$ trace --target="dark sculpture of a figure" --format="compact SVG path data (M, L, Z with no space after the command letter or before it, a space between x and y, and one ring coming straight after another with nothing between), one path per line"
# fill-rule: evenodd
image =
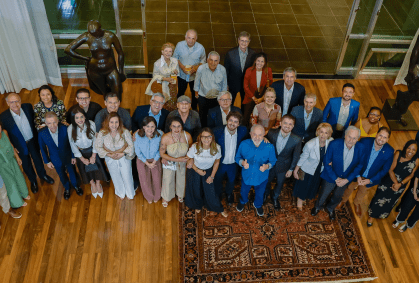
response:
M408 72L407 76L405 78L408 87L408 91L404 92L398 90L396 100L391 109L392 115L397 118L395 119L404 126L408 124L401 116L406 113L410 105L415 101L419 101L419 37L413 49L411 54Z
M105 95L110 92L117 93L120 100L122 95L122 82L126 80L126 77L124 73L124 54L119 41L116 35L110 31L104 30L101 28L101 24L96 20L90 20L87 26L88 31L82 34L70 44L66 47L65 52L67 55L86 61L86 72L90 88L94 91L99 94ZM91 53L91 57L85 57L74 51L84 43L88 45ZM113 45L118 55L118 68L117 66L112 45Z

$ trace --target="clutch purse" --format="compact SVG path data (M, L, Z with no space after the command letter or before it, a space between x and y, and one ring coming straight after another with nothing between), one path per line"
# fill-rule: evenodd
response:
M169 170L176 171L177 167L176 166L176 162L171 161L167 161L168 164L167 165L163 164L162 165L163 169L167 169Z
M157 80L156 80L152 83L151 87L151 91L154 93L161 93L162 95L163 91L162 89L162 85L160 82L159 84Z
M300 168L297 173L299 180L303 181L305 176L305 172Z
M90 164L86 166L85 165L85 170L86 172L90 172L95 171L99 169L97 165L95 164Z

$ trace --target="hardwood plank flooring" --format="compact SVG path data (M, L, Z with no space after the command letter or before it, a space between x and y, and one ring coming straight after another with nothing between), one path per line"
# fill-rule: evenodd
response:
M84 186L84 194L81 198L73 192L69 201L63 200L63 188L55 171L47 169L48 174L56 179L54 185L43 184L36 195L30 193L31 197L27 207L19 209L23 216L20 220L13 219L4 214L0 214L0 282L139 282L154 283L179 282L178 225L178 202L174 199L167 208L163 208L160 201L156 204L148 204L139 191L133 200L121 200L115 196L113 185L104 184L104 198L93 199L89 186ZM419 282L419 232L417 227L402 234L390 226L396 215L393 211L386 220L376 221L372 227L367 228L366 223L367 215L357 219L366 247L379 277L373 282ZM361 102L360 117L365 117L370 107L375 106L382 107L387 98L395 98L397 90L406 90L406 86L393 86L393 80L298 80L308 91L318 94L317 107L323 109L329 98L341 95L341 88L344 83L351 82L356 86L355 99ZM121 107L129 109L132 115L137 106L147 104L150 98L144 94L149 80L140 80L130 79L123 83L124 93ZM52 86L57 96L64 101L67 108L75 103L75 93L78 88L88 87L87 79L63 79L63 87ZM395 149L401 149L405 142L415 137L416 132L393 132L389 142ZM35 104L39 100L37 90L30 91L24 90L20 93L23 102ZM415 120L419 124L418 101L409 106ZM92 93L92 100L104 106L102 96ZM7 109L3 95L0 99L0 111ZM368 201L372 198L374 190L368 192ZM367 209L367 199L362 209ZM239 106L238 99L234 105Z

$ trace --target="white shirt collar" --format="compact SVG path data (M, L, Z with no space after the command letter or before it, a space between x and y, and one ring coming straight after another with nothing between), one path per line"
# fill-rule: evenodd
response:
M18 114L17 114L10 109L9 109L13 117L21 117L22 111L21 107L20 109L20 113Z

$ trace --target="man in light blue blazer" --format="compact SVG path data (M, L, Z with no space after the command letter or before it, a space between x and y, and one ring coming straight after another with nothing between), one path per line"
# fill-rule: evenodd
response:
M391 134L391 130L386 127L381 127L378 131L376 137L366 137L361 139L359 143L364 145L365 153L363 161L363 166L359 175L355 181L351 183L345 191L342 201L337 208L339 208L347 201L357 186L358 190L354 199L355 211L360 218L362 215L362 210L361 205L365 196L367 193L369 188L379 184L381 180L389 171L393 161L394 149L387 143Z
M327 122L332 126L333 130L333 138L341 138L344 132L348 127L349 125L353 125L357 122L358 118L359 110L360 103L352 99L355 93L355 86L349 83L343 84L342 93L342 97L330 98L323 112L323 122Z
M241 143L248 135L248 131L246 127L239 125L241 124L242 116L239 112L231 111L227 116L227 125L214 128L214 135L216 143L221 147L222 158L218 169L214 179L215 190L218 196L221 198L223 187L222 181L227 176L227 180L225 190L227 197L227 204L232 205L234 201L234 196L233 192L238 166L235 161L235 156Z
M304 106L296 106L291 110L291 115L295 117L296 121L295 125L292 132L302 138L302 142L303 144L312 139L316 137L316 132L318 125L322 122L323 116L323 111L315 107L317 98L315 94L309 93L304 96Z
M344 192L348 186L359 174L363 166L364 148L363 144L357 142L360 136L360 130L353 126L349 126L345 132L345 138L335 140L330 143L323 161L324 167L321 177L323 179L318 198L314 207L311 212L314 217L325 206L325 211L328 213L331 220L335 220L335 209L342 199ZM333 195L330 201L325 205L326 200L333 191Z
M76 161L70 147L67 132L67 126L64 125L58 122L58 116L53 112L48 112L45 116L45 122L47 126L40 130L38 135L38 139L43 160L49 169L55 169L65 189L64 194L64 199L68 200L70 196L70 183L75 189L78 195L83 195L83 190L77 186L77 180L75 167L74 165ZM67 171L70 177L70 182L66 172Z

